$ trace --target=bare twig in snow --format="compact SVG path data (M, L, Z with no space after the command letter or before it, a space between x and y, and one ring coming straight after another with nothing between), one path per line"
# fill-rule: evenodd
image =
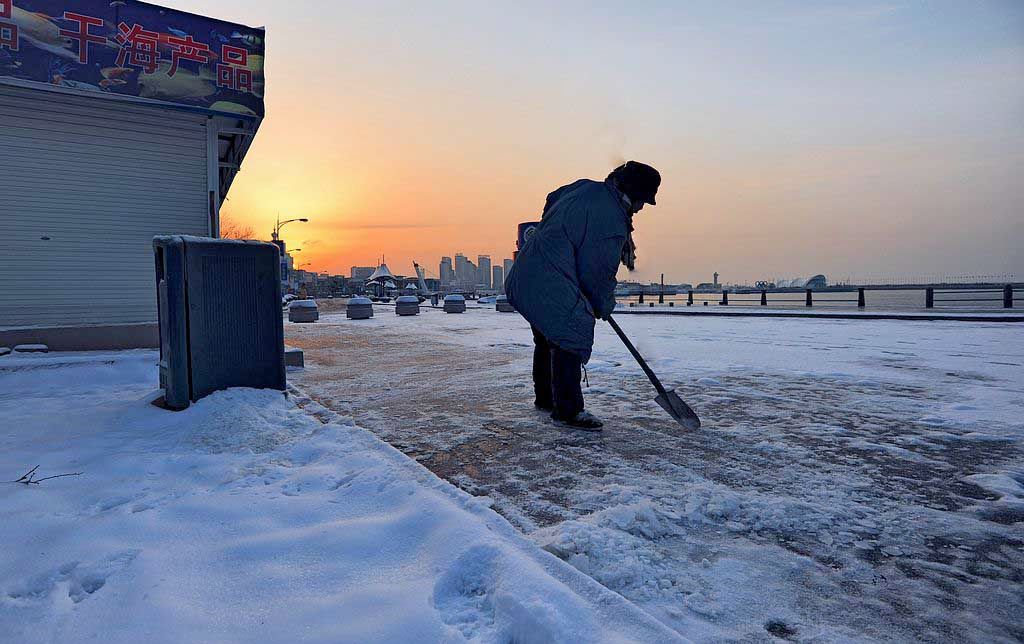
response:
M18 479L11 482L24 482L31 479L34 473L39 467L39 464L30 470L25 474Z
M43 481L61 477L74 476L78 476L82 474L82 472L76 472L54 475L41 478L35 478L35 474L39 467L39 464L17 479L9 482L16 483L21 483L27 485L33 484L38 485Z

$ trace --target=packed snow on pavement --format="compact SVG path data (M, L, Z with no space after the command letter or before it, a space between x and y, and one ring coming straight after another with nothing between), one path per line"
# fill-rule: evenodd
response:
M157 397L157 354L151 351L5 356L0 359L0 575L0 640L7 642L422 642L672 641L677 635L641 610L528 540L489 507L490 500L461 492L361 428L295 394L288 399L280 392L234 389L215 393L182 412L171 412L149 404ZM34 478L79 473L30 485L12 482L38 464Z
M602 434L560 428L532 409L530 328L520 316L482 308L451 316L427 307L418 317L401 317L380 305L373 320L354 321L330 312L316 324L286 325L286 342L306 350L306 369L288 374L303 392L373 432L464 490L493 499L494 507L538 544L695 641L880 641L1007 642L1024 640L1024 450L1024 326L1007 323L700 318L621 314L619 321L667 384L674 385L702 417L704 428L692 434L675 425L653 401L654 390L606 324L600 323L586 394L588 408L607 422Z

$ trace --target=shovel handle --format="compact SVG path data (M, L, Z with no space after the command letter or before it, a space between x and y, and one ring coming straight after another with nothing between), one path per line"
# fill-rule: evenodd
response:
M636 360L657 390L659 394L665 394L666 390L656 375L650 368L644 359L636 349L610 314L606 319L617 334L626 347Z

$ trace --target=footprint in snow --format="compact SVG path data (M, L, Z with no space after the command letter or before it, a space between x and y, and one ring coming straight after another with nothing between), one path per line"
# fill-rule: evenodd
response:
M433 604L445 623L455 627L468 639L480 638L483 633L492 630L495 620L493 595L497 561L500 555L496 548L489 546L474 546L459 557L434 585Z
M23 606L49 599L59 584L67 583L67 596L75 603L80 603L104 587L111 576L124 569L132 563L140 551L135 549L117 552L97 561L83 564L77 561L70 562L48 572L39 575L6 591L0 598L17 605Z

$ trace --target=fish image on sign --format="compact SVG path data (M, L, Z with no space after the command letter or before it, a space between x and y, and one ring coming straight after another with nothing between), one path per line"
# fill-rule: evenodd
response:
M143 73L138 76L139 95L146 98L153 98L173 101L177 99L201 99L216 93L213 75L205 70L199 74L194 74L180 69L172 76L166 73L169 65L162 62L154 73Z

